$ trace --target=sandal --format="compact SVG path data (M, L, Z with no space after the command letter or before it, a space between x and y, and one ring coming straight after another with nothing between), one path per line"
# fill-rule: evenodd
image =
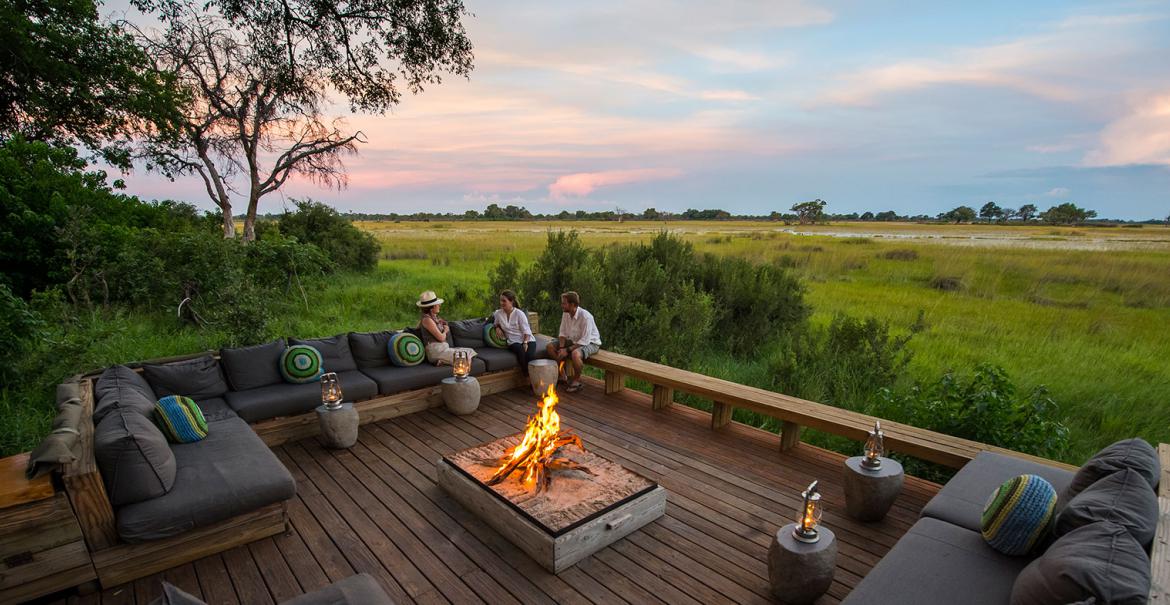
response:
M570 384L566 387L566 391L573 393L580 391L584 388L583 384L579 382L574 383Z

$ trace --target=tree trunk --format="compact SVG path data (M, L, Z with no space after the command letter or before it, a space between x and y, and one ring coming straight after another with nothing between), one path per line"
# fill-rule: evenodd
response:
M230 239L235 237L236 233L232 213L229 206L227 209L220 208L223 214L223 233L225 239Z
M254 188L249 198L248 208L245 217L243 238L245 242L250 242L255 241L255 223L259 199L259 196Z

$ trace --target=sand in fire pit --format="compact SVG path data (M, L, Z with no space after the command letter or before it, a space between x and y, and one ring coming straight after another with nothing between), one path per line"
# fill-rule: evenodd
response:
M652 482L596 454L568 445L561 450L561 455L590 469L594 475L578 471L553 471L550 488L538 495L520 482L520 472L515 472L504 481L494 486L485 486L519 507L547 528L555 532L654 485ZM447 459L484 484L500 466L499 461L507 451L519 443L520 435L517 434L452 454Z

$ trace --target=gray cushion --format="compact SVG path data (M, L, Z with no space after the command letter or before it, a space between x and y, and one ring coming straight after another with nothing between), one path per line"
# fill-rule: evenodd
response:
M535 359L542 359L549 358L547 351L547 346L558 339L542 335L535 335L536 352L534 356Z
M361 371L376 383L378 392L384 395L438 385L442 379L453 376L451 366L435 366L428 364L421 364L416 366L404 367L390 365L381 367L365 368ZM481 375L486 369L485 363L476 357L472 359L471 375Z
M1029 559L1003 555L990 548L979 533L930 518L922 518L908 531L863 579L843 601L843 605L887 605L895 603L902 605L984 605L1008 602L1013 582L1018 574L1028 563Z
M1160 473L1160 465L1157 452L1148 442L1138 437L1117 442L1101 450L1080 467L1065 491L1058 490L1063 501L1068 502L1083 490L1105 477L1125 468L1133 469L1142 475L1153 489L1157 490Z
M165 581L162 581L162 594L154 600L150 601L149 605L208 605L203 601L192 595Z
M455 339L451 346L462 347L469 347L477 350L486 346L486 344L483 339L483 331L487 323L486 319L481 318L477 319L469 319L449 322L449 326L451 334Z
M381 332L353 333L348 334L349 343L352 355L359 369L385 366L390 364L388 349L389 339L397 332L391 331L379 331Z
M992 493L1005 481L1021 474L1035 474L1049 481L1059 495L1072 480L1073 472L1013 457L991 452L982 452L961 469L923 508L921 516L942 520L976 532L980 532L982 511Z
M1052 605L1078 602L1121 605L1146 603L1150 587L1150 560L1143 549L1124 528L1106 520L1078 528L1060 538L1042 555L1033 561L1017 577L1011 593L1011 605Z
M507 349L499 349L492 347L482 347L476 349L477 353L477 359L482 359L485 364L488 371L494 372L518 367L519 364L516 355Z
M165 364L148 364L143 366L144 377L159 398L171 395L179 395L198 400L219 397L229 390L217 361L210 354L195 359Z
M160 539L180 534L194 528L207 526L256 509L291 498L295 495L295 481L284 466L244 421L238 418L229 418L209 423L208 436L200 441L187 444L175 444L173 449L177 467L173 488L164 496L125 506L116 512L118 534L129 543Z
M300 344L312 346L318 350L322 356L323 372L333 372L338 373L357 370L358 368L350 349L348 334L341 334L331 337L305 340L293 338L289 340L289 344Z
M149 418L128 408L115 408L110 411L95 428L94 439L95 457L104 481L111 504L115 507L163 496L172 488L176 477L176 459L163 434Z
M245 391L229 391L225 396L226 401L237 414L247 422L256 422L280 416L288 416L308 412L321 405L321 386L319 382L313 382L302 384L282 383ZM359 401L376 396L378 392L378 385L358 370L337 373L345 401Z
M280 361L287 344L283 338L268 343L238 348L222 349L220 353L224 373L233 390L241 391L275 384L284 381L280 371Z
M210 422L232 417L237 417L237 415L223 398L213 398L195 401L206 421Z
M154 392L143 377L126 366L120 365L106 369L99 377L94 388L95 406L93 414L93 423L98 424L111 409L118 407L126 407L148 416L152 413L157 400Z
M393 602L373 577L366 573L360 573L346 578L316 591L299 596L284 602L282 605L393 605Z
M1056 536L1062 536L1079 527L1102 521L1111 521L1126 528L1143 547L1150 545L1155 535L1159 514L1157 496L1143 477L1131 468L1117 471L1089 486L1067 503L1058 516L1055 527Z

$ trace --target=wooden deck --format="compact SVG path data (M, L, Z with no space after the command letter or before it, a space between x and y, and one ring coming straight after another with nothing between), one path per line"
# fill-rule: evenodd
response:
M298 495L291 503L292 531L96 594L58 599L54 603L145 604L159 593L159 578L167 580L212 603L272 604L359 572L373 573L396 602L445 603L659 603L770 602L765 560L772 533L794 516L801 490L813 479L819 479L826 507L823 523L834 530L840 541L837 577L822 603L838 603L908 528L938 485L909 477L892 513L880 524L862 524L845 518L840 466L844 457L804 444L782 454L778 436L735 424L711 431L709 414L679 405L653 411L649 395L627 391L605 397L602 383L591 379L583 392L561 396L562 425L582 435L587 447L661 483L668 491L667 516L554 577L440 491L434 483L434 464L442 454L519 431L536 404L530 392L518 389L485 397L478 412L465 418L430 410L363 426L359 444L349 451L324 450L314 438L281 446L275 450L298 481Z

